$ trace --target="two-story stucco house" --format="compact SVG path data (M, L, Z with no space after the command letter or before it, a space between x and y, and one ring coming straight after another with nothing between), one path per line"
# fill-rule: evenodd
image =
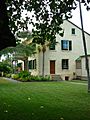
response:
M34 58L29 58L29 65L30 71L31 73L36 75L40 75L44 74L45 76L47 75L51 75L52 79L56 74L57 77L58 75L60 79L65 80L70 80L76 77L78 73L76 71L76 61L80 56L84 55L84 50L82 36L82 32L80 28L71 22L66 20L65 20L62 26L62 27L64 31L64 36L62 37L57 34L56 36L56 40L57 44L55 45L46 47L46 49L44 53L44 62L43 59L43 53L42 51L38 51ZM86 40L87 50L88 54L90 54L90 34L86 32L85 31L85 36Z

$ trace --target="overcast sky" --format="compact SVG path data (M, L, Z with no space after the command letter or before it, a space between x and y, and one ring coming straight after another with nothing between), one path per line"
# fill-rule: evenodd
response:
M90 10L88 11L87 12L85 5L84 7L82 3L82 12L83 22L84 30L89 33L90 33ZM80 17L80 13L79 8L78 6L76 9L72 11L73 17L70 19L69 20L78 26L81 27ZM29 28L30 32L32 28L32 25L30 25Z
M90 33L90 9L88 12L85 7L85 6L82 5L82 12L83 22L84 30L89 33ZM79 7L75 10L73 10L72 14L73 12L73 16L72 19L69 20L71 21L80 27L81 27L80 16Z

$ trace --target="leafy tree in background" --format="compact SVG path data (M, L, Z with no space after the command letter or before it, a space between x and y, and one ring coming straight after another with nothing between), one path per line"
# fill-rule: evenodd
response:
M36 45L32 43L28 45L26 45L22 43L23 44L20 44L16 46L16 50L14 52L14 59L17 60L22 60L24 63L24 70L28 71L29 70L28 63L28 57L31 56L37 52L35 52L36 48Z
M27 70L28 72L28 57L31 56L31 55L37 53L35 52L36 50L36 45L33 43L32 42L31 38L32 40L32 36L30 32L26 31L22 31L22 32L17 33L17 37L18 41L22 39L24 39L24 41L23 42L19 41L22 43L20 43L15 47L8 47L0 51L0 56L4 55L8 57L6 58L10 58L10 60L12 56L12 60L17 61L18 60L22 60L24 63L24 70Z
M0 76L2 72L5 73L11 73L12 71L12 67L9 61L5 60L6 61L0 62Z
M14 34L15 36L16 31L23 29L23 30L28 29L28 24L31 24L37 29L33 30L33 32L35 37L34 41L39 43L44 44L45 40L49 40L53 41L54 38L55 40L55 34L57 33L61 35L62 31L62 29L60 25L62 24L64 19L67 19L72 17L71 12L71 10L76 8L77 4L76 5L76 0L0 0L0 49L2 49L8 46L15 46L15 39ZM88 0L81 0L84 4L86 6L87 10L89 9L88 5L90 1ZM36 36L38 35L38 40L36 40ZM25 13L24 17L22 17L22 14ZM33 19L34 17L34 21Z
M28 24L33 24L35 28L36 26L37 31L33 31L36 36L37 33L40 37L38 43L39 41L42 45L44 43L46 39L49 40L50 38L52 41L55 36L55 33L59 33L60 30L62 30L60 26L63 22L62 20L64 15L66 19L67 18L71 17L70 12L71 14L71 9L73 9L72 5L73 7L74 0L66 0L62 1L56 0L0 0L0 49L2 49L9 46L15 46L15 38L14 36L16 31L23 29L23 30L28 29ZM22 14L25 10L25 16L23 19ZM36 22L34 24L33 18L37 19L36 20ZM35 14L32 14L33 13Z

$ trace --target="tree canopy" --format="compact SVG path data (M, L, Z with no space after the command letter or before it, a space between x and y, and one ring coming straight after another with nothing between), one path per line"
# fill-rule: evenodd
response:
M63 29L61 28L61 24L62 24L64 19L67 19L72 17L71 10L76 8L77 6L76 0L0 0L0 49L3 49L4 47L11 46L11 45L15 46L15 38L13 34L17 33L15 32L22 29L24 29L22 30L28 29L28 25L31 24L36 28L33 30L34 42L38 42L42 44L44 44L45 40L51 40L51 41L55 39L55 34L57 33L61 35L62 35ZM90 0L81 0L81 2L83 2L87 9L88 11L89 9L88 5L90 1ZM24 13L24 17L22 17L23 15Z

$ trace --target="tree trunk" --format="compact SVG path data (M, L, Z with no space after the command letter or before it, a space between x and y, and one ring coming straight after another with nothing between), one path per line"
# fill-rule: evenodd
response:
M0 0L0 50L10 46L16 46L16 41L14 36L11 32L9 26L9 21L7 13L7 9L5 4L5 0Z
M24 61L24 69L25 71L29 71L28 62L28 56Z
M43 61L42 66L42 75L44 78L44 61L45 55L43 50L42 54L43 52L43 56L42 63Z

